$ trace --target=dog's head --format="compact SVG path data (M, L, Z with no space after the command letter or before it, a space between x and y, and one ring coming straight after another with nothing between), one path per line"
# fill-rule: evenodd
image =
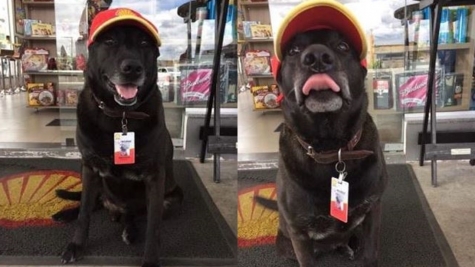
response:
M285 100L284 107L289 105L294 109L298 108L302 112L308 114L334 113L347 110L356 105L365 97L364 88L364 81L366 74L365 58L367 49L363 31L352 14L341 4L332 0L312 0L304 2L297 6L287 15L278 31L274 45L276 57L273 61L273 70L275 78L283 92Z
M157 31L153 24L134 11L129 9L119 8L121 9L112 9L100 12L94 19L92 23L88 42L89 56L86 71L90 87L97 98L109 105L117 104L121 106L132 106L142 99L146 98L150 91L156 89L157 73L157 60L160 42Z

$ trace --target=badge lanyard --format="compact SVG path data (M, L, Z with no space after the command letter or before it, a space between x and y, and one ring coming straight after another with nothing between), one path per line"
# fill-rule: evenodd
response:
M348 220L348 205L349 187L349 183L346 181L344 181L347 175L345 162L341 158L341 148L338 152L338 161L335 165L335 170L339 173L338 178L332 176L331 183L331 192L330 211L330 215L339 220L346 223Z
M135 164L135 137L134 132L128 132L127 123L126 113L124 112L121 120L122 128L122 132L114 132L114 164L118 165L125 164Z

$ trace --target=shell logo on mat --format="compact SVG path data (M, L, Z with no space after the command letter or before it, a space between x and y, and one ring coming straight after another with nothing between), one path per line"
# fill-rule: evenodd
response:
M259 245L274 244L278 228L278 213L274 211L265 208L256 203L253 196L261 196L270 199L276 199L276 190L274 182L245 189L239 192L238 197L238 247L247 247Z
M56 197L55 190L60 189L65 189L73 191L80 191L82 186L79 173L70 171L54 170L49 170L45 171L36 171L16 174L0 178L0 227L7 227L42 226L51 225L55 223L50 217L57 212L74 204L74 202L61 199Z

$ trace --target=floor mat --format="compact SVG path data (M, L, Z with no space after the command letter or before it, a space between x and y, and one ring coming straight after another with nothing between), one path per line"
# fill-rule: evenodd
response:
M72 238L74 223L66 224L59 224L52 221L49 216L60 210L75 203L58 199L54 194L55 189L61 188L80 191L81 185L79 176L80 160L74 160L45 158L37 159L21 159L0 159L0 263L5 264L46 265L61 265L59 256L66 245ZM189 161L175 160L174 167L176 179L186 193L181 211L164 221L162 236L162 264L169 266L219 266L235 264L236 238L213 202L192 165ZM79 264L109 265L140 265L144 238L140 238L136 244L128 246L121 240L122 226L117 223L112 223L104 209L93 213L91 224L90 235L84 258Z
M77 120L75 119L54 119L47 124L44 126L76 126L77 124Z
M416 266L436 267L441 266L458 266L454 256L430 209L410 166L402 165L388 165L390 182L383 198L382 231L380 257L380 266L385 267ZM298 267L297 262L279 257L276 252L274 245L278 222L277 213L264 209L252 200L254 195L261 195L267 198L276 199L275 180L277 170L252 170L238 171L239 198L238 207L238 266L281 267ZM361 263L351 261L340 254L332 253L319 257L318 267L332 267L361 266Z

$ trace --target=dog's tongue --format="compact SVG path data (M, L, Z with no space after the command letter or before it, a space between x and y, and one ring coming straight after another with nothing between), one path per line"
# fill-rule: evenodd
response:
M303 87L302 91L304 95L308 95L312 89L317 91L330 89L334 91L335 92L339 92L340 88L329 75L325 74L314 74L307 80Z
M115 85L116 89L120 96L124 99L131 99L135 97L138 91L138 87L134 85Z

